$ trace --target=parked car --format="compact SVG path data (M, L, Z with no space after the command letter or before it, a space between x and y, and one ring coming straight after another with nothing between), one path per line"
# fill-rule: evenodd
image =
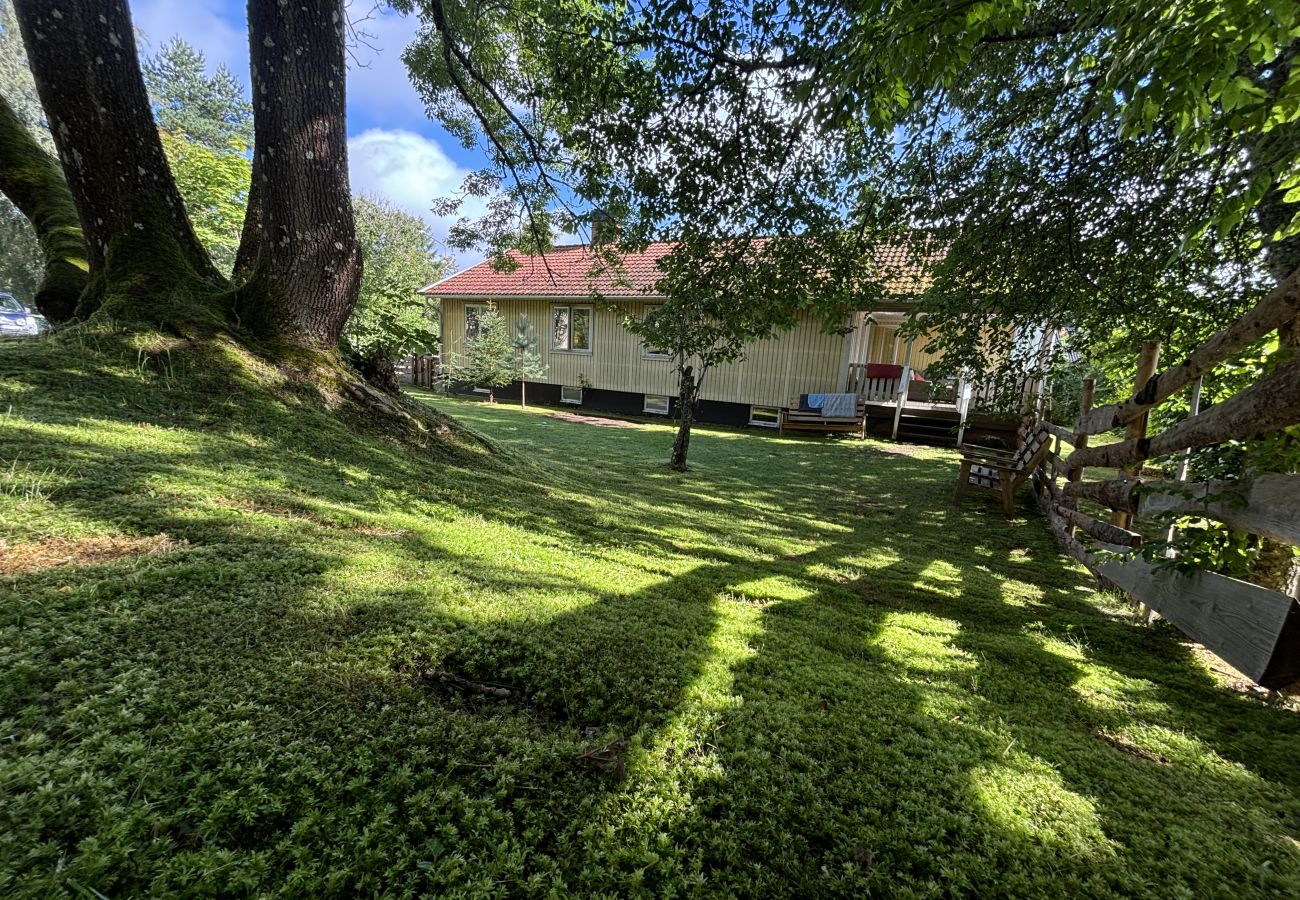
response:
M0 336L35 336L45 331L47 326L44 318L30 311L16 298L4 291L0 291Z

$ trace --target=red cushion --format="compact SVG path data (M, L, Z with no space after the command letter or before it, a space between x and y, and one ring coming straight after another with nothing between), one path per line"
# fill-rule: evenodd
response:
M869 379L901 379L903 367L899 365L876 363L868 363L864 378ZM910 377L911 381L925 381L916 369L912 369Z

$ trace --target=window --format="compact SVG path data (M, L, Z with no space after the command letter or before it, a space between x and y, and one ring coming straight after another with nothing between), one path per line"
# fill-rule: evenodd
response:
M581 352L592 352L592 306L553 306L552 311L552 339L551 348L555 350Z
M778 427L780 423L780 412L778 408L773 407L755 406L751 406L751 411L749 424L764 427Z
M560 400L562 403L578 405L582 403L583 397L583 389L579 386L571 386L565 385L561 387Z
M654 347L647 343L642 342L642 354L643 358L659 359L667 359L670 355L667 349L658 348ZM644 311L643 319L648 321L662 306L662 304L647 304Z
M481 332L481 322L483 317L487 312L489 308L487 304L467 304L465 308L466 323L465 328L465 339L475 339L479 337Z
M668 415L670 410L670 397L666 395L658 395L646 394L644 398L643 412L659 415Z

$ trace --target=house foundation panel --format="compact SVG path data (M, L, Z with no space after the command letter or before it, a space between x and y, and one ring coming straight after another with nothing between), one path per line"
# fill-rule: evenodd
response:
M551 406L577 411L584 410L668 421L676 419L679 407L677 396L668 396L668 414L660 415L647 411L647 394L601 389L582 389L578 403L575 389L566 391L564 385L528 382L525 396L528 404ZM702 399L697 405L696 421L714 424L733 425L748 425L750 421L750 406L745 404ZM519 403L521 395L520 382L495 389L493 395L500 401ZM459 395L486 398L488 394L467 383L457 383L450 386L450 392Z

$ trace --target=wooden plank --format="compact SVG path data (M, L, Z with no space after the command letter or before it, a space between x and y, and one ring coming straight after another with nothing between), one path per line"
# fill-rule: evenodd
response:
M1082 384L1081 401L1081 415L1085 415L1091 410L1095 392L1096 380L1090 378L1084 380ZM1071 442L1076 450L1086 449L1089 442L1089 435L1085 432L1076 432ZM1067 477L1067 481L1076 482L1082 479L1083 472L1082 467L1071 466Z
M1046 430L1055 437L1063 441L1072 443L1075 438L1075 433L1063 427L1045 420L1038 423Z
M1058 503L1054 508L1055 513L1069 524L1082 529L1092 536L1107 543L1132 548L1140 547L1143 537L1136 533L1109 523L1102 522L1084 513Z
M1054 479L1050 478L1043 474L1042 479L1044 485L1053 502L1063 502L1063 498L1060 490L1056 484Z
M1160 343L1155 341L1144 341L1141 348L1135 381L1135 389L1139 390L1155 375L1159 359ZM1130 418L1126 427L1126 437L1131 440L1141 440L1147 436L1148 414L1144 411ZM1114 510L1111 515L1111 524L1127 529L1131 524L1131 514L1123 510ZM1126 467L1122 473L1134 476L1140 475L1140 463L1139 465Z
M1295 599L1247 582L1208 572L1188 575L1169 569L1156 570L1149 562L1135 555L1124 559L1092 557L1089 567L1142 603L1155 610L1189 636L1265 687L1283 688L1300 679L1300 663L1295 634L1300 625Z
M1081 415L1085 415L1091 410L1094 398L1096 382L1094 378L1083 379L1082 385L1080 409ZM1067 460L1066 487L1068 491L1069 484L1081 481L1083 474L1083 468L1079 466L1070 466ZM1086 433L1076 432L1071 441L1076 450L1088 447L1089 437ZM1071 528L1066 532L1072 539L1075 531Z
M1214 368L1218 363L1284 324L1300 317L1300 271L1296 271L1270 292L1258 305L1209 339L1179 364L1150 378L1128 399L1120 403L1081 413L1076 430L1089 434L1097 434L1126 424L1134 417L1143 414Z
M1133 438L1114 444L1077 449L1067 458L1070 466L1103 466L1119 468L1184 449L1211 445L1231 439L1248 437L1273 431L1300 422L1300 359L1280 367L1228 400L1151 438Z
M1143 484L1136 497L1136 516L1145 517L1175 513L1203 516L1253 534L1261 535L1286 544L1300 547L1300 475L1275 474L1258 476L1247 482L1210 481L1197 483L1153 482Z

